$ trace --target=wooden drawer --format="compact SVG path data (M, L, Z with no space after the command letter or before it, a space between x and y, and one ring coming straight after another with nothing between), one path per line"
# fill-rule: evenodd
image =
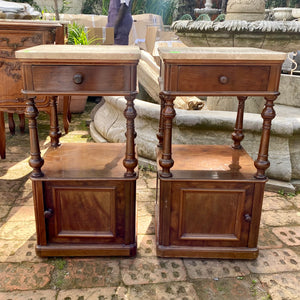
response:
M203 66L200 68L196 66L179 66L178 71L178 90L186 91L195 90L199 88L204 91L263 91L267 90L269 78L270 67L262 66Z
M172 80L170 81L165 80L164 90L168 90L184 92L199 91L202 93L208 93L217 91L220 92L228 91L232 92L251 91L266 91L270 89L268 88L271 69L271 66L232 65L178 65L170 67L170 72L172 75Z
M105 65L71 65L67 66L57 65L36 65L28 66L27 72L29 70L32 75L27 77L30 78L30 82L26 82L25 90L30 91L34 91L37 95L38 93L53 94L67 93L69 94L88 93L92 94L99 93L112 94L116 91L121 92L119 91L129 92L136 89L131 86L131 82L136 82L131 80L131 65Z
M228 95L261 96L278 91L278 81L281 71L281 66L270 63L264 65L256 63L248 64L237 63L235 64L193 64L188 63L178 64L166 63L161 65L161 73L160 75L161 89L169 94L180 95L201 95L205 96L214 95Z

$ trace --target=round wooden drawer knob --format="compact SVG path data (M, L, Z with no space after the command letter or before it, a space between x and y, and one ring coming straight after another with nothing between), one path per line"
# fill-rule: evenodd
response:
M83 81L83 75L80 73L78 73L74 75L73 78L73 82L76 84L81 84Z
M229 80L227 76L220 76L219 78L219 82L222 84L227 84Z

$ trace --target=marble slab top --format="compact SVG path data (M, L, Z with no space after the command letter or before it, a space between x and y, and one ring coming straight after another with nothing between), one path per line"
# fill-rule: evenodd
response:
M105 45L41 45L29 48L28 48L14 52L18 59L35 60L53 60L57 61L76 60L100 61L113 60L119 61L128 60L138 60L140 57L140 49L136 46Z
M207 60L267 60L278 60L282 61L286 59L287 53L282 52L278 52L264 49L251 48L235 47L190 47L178 48L158 47L159 56L163 59L179 59L192 60L196 59Z

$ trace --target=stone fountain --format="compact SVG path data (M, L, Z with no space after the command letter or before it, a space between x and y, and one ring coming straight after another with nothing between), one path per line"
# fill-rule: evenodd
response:
M212 8L212 1L210 0L206 0L205 7L206 8L199 9L201 8L196 8L195 7L194 12L196 16L199 15L205 14L209 16L210 18L214 15L218 15L221 11L221 10L214 8Z
M228 46L242 46L282 50L286 52L300 49L300 26L296 21L284 22L273 22L261 20L235 20L227 18L224 22L202 21L176 21L173 26L181 40L188 46L209 46L213 47ZM269 155L271 166L266 174L273 179L286 182L285 190L293 191L300 190L300 106L300 99L293 103L287 103L288 99L286 95L276 102L285 109L291 107L294 112L287 115L281 110L273 121ZM230 143L232 129L235 124L236 111L222 111L215 109L210 110L207 105L203 110L192 110L176 109L176 116L173 121L173 143L184 144L212 144L217 140L219 144ZM124 97L106 97L95 110L91 127L91 133L95 141L100 142L104 140L111 142L119 142L125 139L121 129L124 123L123 111L126 105ZM156 155L157 134L160 106L156 103L151 103L140 100L135 100L135 106L137 111L136 126L137 137L136 141L139 157L139 163L146 165L155 161ZM261 116L248 110L244 117L245 138L243 145L247 151L254 158L257 151L256 146L259 140L261 128ZM149 54L144 53L139 64L138 77L146 76L151 96L157 98L159 68ZM238 2L246 2L254 5L254 0L234 0ZM278 186L274 190L282 189L282 183ZM254 101L249 99L246 104ZM264 103L260 99L258 103Z
M221 22L209 21L175 21L172 26L181 41L188 46L213 47L250 47L274 50L274 51L291 52L300 49L300 22L296 20L292 21L272 21L264 20L265 16L265 0L229 0L227 6L227 11L225 21ZM207 108L211 110L217 110L234 111L237 107L237 102L234 98L224 100L224 98L208 97L207 102ZM264 102L257 98L252 98L247 107L246 105L246 111L252 113L260 113ZM287 77L284 82L287 82Z
M189 46L212 47L253 47L288 52L294 51L300 49L300 22L296 21L268 21L264 20L265 12L265 4L264 0L228 0L227 11L225 21L221 22L209 21L198 21L180 20L173 23L172 27L182 42Z
M279 51L290 52L300 49L300 22L296 21L265 21L225 20L224 22L204 21L183 21L176 21L172 27L182 42L188 46L211 47L252 47L266 49L270 49Z

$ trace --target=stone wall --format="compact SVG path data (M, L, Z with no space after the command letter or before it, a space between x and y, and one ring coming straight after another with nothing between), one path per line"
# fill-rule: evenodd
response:
M83 4L84 1L78 0L67 0L71 3L67 6L70 6L70 9L64 13L75 14L80 14ZM43 10L47 10L49 12L53 12L54 10L54 1L44 0L35 0L35 1L39 7ZM63 1L62 0L58 0L58 5L59 9L61 9Z

